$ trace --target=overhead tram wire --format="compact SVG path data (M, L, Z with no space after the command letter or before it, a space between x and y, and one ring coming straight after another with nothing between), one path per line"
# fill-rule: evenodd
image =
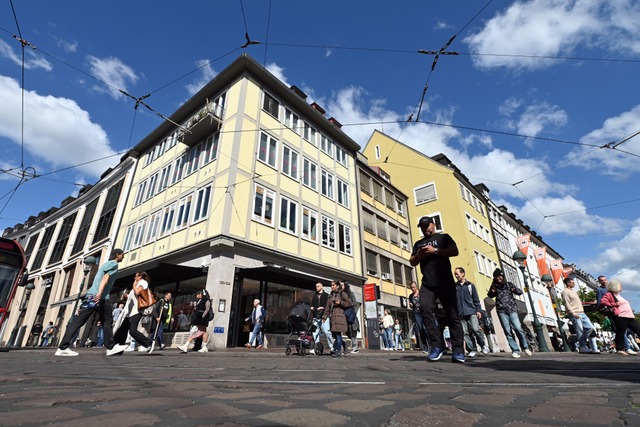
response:
M19 36L13 35L13 36L21 45L21 165L21 169L24 170L24 123L25 101L25 47L28 46L35 50L35 46L24 39L22 35L13 0L10 0L11 7L17 30Z

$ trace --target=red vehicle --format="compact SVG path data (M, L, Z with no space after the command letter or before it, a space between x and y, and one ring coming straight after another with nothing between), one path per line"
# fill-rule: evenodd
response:
M11 303L15 295L17 286L25 286L27 281L26 258L23 250L19 243L14 240L4 238L0 238L0 332L6 318L7 318Z

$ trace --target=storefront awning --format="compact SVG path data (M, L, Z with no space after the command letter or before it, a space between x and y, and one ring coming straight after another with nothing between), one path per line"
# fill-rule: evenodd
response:
M206 275L206 271L199 267L192 267L156 261L152 261L132 268L125 269L118 273L118 277L114 285L114 289L121 289L130 287L133 282L135 273L139 271L146 271L152 281L152 287L158 285L177 282L187 280Z

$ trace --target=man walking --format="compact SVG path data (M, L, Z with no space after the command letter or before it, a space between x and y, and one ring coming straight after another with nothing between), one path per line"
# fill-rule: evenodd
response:
M484 355L489 354L489 349L485 342L484 335L480 328L479 322L482 317L482 310L476 286L465 278L465 270L461 267L457 267L454 272L457 281L456 285L457 293L457 306L464 333L464 338L467 348L469 358L477 357L475 340L480 346Z
M261 331L265 318L265 311L264 307L260 305L260 299L254 299L253 304L253 309L250 317L246 318L245 321L250 321L253 326L252 332L250 334L249 342L245 346L250 349L254 344L254 340L258 341L257 342L257 349L263 349L263 339Z
M327 318L324 322L322 319L325 307L326 307L328 299L328 294L324 290L322 283L315 283L316 291L311 304L311 309L314 321L316 327L313 333L314 343L316 344L319 342L321 330L326 337L329 348L333 349L333 338L330 329L330 318ZM315 349L311 349L310 353L315 355Z
M163 333L165 326L167 329L172 318L172 305L171 300L172 296L171 292L166 292L163 298L158 301L154 306L153 315L154 323L153 321L151 333L153 334L157 329L156 336L156 340L160 350L165 348L163 341Z
M57 356L77 356L78 353L70 349L71 340L83 325L96 313L104 328L105 344L107 348L106 355L109 356L122 353L127 346L114 343L112 323L113 323L112 312L112 307L109 299L109 295L118 271L118 265L124 258L124 251L121 249L115 249L111 251L109 260L100 267L86 296L76 315L68 326L62 339L60 345L55 354Z
M419 221L418 226L423 234L423 238L415 242L410 260L412 267L419 264L423 276L420 291L420 311L427 328L429 338L432 348L427 358L430 362L439 360L444 352L444 345L434 313L435 301L439 299L444 309L450 329L453 350L452 361L461 363L465 361L464 354L463 331L457 308L455 283L451 270L450 257L457 256L459 252L455 241L447 234L436 232L435 219L424 215Z
M575 285L575 281L571 276L564 279L565 288L561 293L564 302L568 317L572 318L579 349L579 353L584 354L590 354L594 352L587 346L587 340L593 329L591 322L584 312L584 309L581 301L577 293L574 289Z
M496 269L493 273L494 279L488 293L488 297L495 298L496 304L496 308L500 322L509 345L512 351L512 358L521 358L520 350L524 351L528 356L533 355L529 347L518 316L516 301L513 295L522 295L522 291L510 282L506 281L503 273L500 269ZM512 328L518 338L520 346L519 348L512 333Z

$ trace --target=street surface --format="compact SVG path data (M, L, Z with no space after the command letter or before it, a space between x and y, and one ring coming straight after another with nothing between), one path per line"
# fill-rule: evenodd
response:
M412 426L582 426L623 425L640 426L640 356L584 355L561 353L538 353L515 360L505 353L468 359L465 365L451 363L449 355L434 363L427 363L424 353L416 351L394 352L368 351L338 359L327 356L285 356L283 349L256 350L228 349L204 353L180 354L175 348L149 355L136 352L107 358L101 349L79 349L79 357L54 357L54 349L20 349L0 353L0 426L114 426L119 427L152 425L185 426L221 425L230 426Z

